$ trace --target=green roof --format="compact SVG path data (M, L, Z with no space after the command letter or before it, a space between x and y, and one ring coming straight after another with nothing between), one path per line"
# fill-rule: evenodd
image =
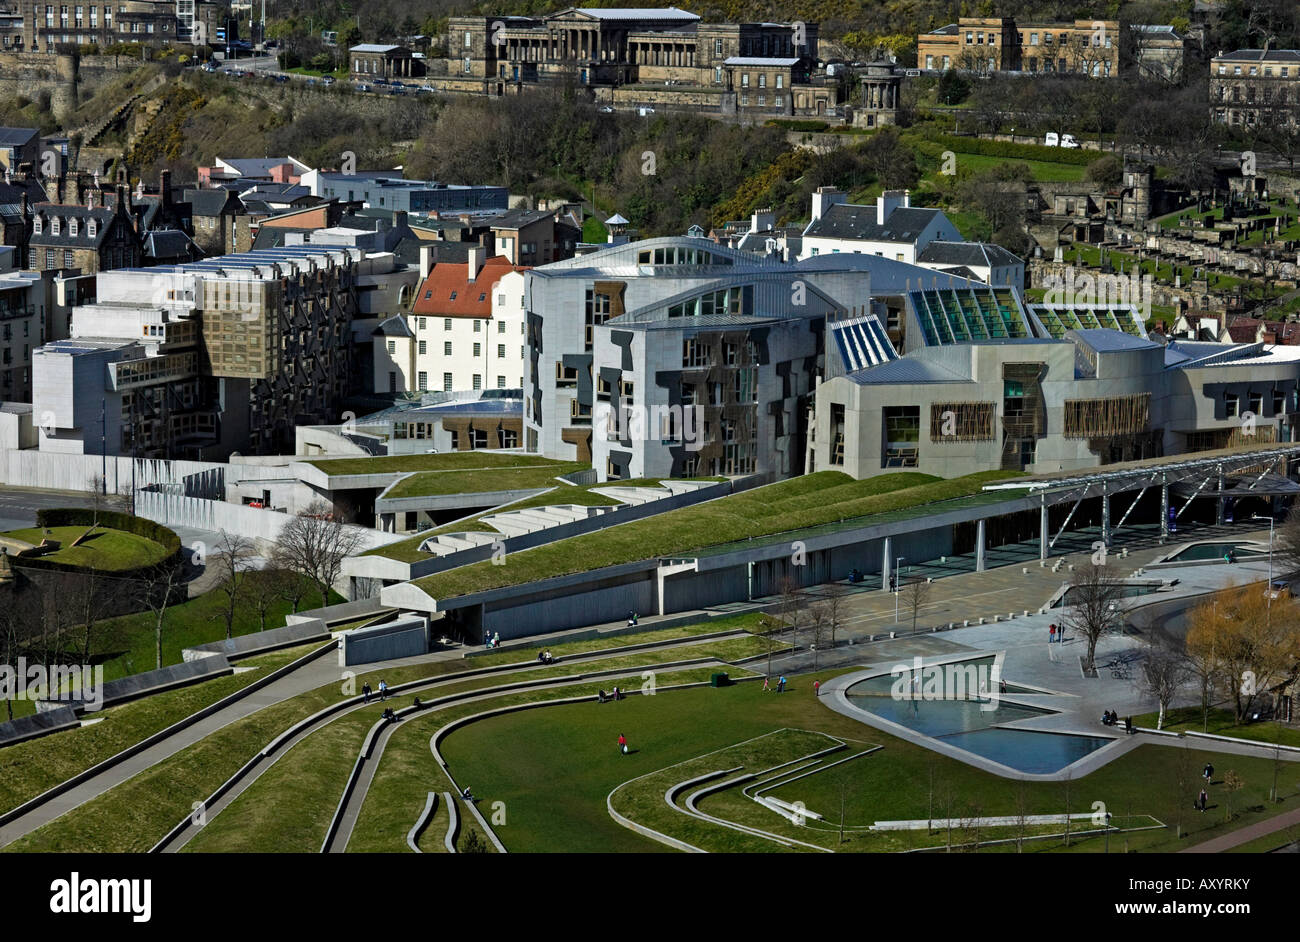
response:
M350 458L310 459L308 463L330 475L346 475L399 473L419 471L465 471L469 470L551 466L557 469L554 473L563 474L573 469L573 463L543 458L532 454L503 453L481 450L470 450L432 454L416 454Z
M1015 494L983 495L980 490L987 482L1017 476L1013 471L982 472L949 481L914 472L897 472L856 481L843 472L823 471L656 515L648 518L507 555L504 566L485 561L428 576L412 583L434 598L443 599L649 559L692 556L730 544L762 538L779 543L780 535L813 527L849 528L891 520L889 515L910 512L913 517L934 513L933 502L960 499L991 503L1011 499Z

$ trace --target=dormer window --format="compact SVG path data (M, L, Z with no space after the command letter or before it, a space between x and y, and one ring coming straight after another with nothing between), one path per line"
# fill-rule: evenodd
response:
M59 217L53 217L51 221L51 234L55 236L60 235L60 221Z
M39 216L34 217L33 224L33 234L43 234L43 221L42 217L38 215Z
M77 218L74 217L69 219L69 235L72 237L77 237L79 228Z
M87 226L87 233L88 237L93 238L97 236L97 220L93 218L88 219Z

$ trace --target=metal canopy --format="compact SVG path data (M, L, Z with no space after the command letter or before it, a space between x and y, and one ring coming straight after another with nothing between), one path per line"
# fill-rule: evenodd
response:
M982 489L991 491L1018 489L1041 495L1050 503L1054 504L1069 500L1079 500L1093 493L1115 494L1159 484L1194 482L1205 495L1205 482L1211 477L1241 476L1245 470L1282 461L1300 460L1300 443L1285 443L1246 450L1209 452L1196 456L1184 456L1173 460L1155 459L1150 462L1108 471L1100 469L1089 472L1045 478L1024 478L987 485ZM1216 496L1243 496L1247 494L1296 493L1300 489L1287 480L1287 487L1277 482L1286 479L1267 471L1248 485L1209 491Z

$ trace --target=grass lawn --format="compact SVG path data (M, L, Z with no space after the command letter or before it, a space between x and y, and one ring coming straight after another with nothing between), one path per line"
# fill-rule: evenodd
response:
M183 648L224 639L226 626L220 614L225 604L224 593L213 590L178 605L171 606L164 616L163 639L163 666L181 662ZM147 611L107 620L101 623L105 639L100 646L112 654L104 662L106 680L156 669L154 615ZM257 613L248 605L237 606L232 627L233 637L261 631L261 622ZM266 624L267 629L284 626L284 617L292 611L291 602L279 600L268 609ZM314 607L320 600L315 586L309 588L301 603L302 608ZM260 572L249 572L246 579L262 579ZM330 602L342 601L341 597L331 591Z
M80 728L6 747L0 753L5 773L0 779L0 811L7 811L203 708L239 690L276 669L317 648L318 644L287 649L241 661L240 666L257 668L134 701L103 711L93 718L101 721Z
M351 458L315 459L308 462L329 475L341 475L395 473L422 471L452 471L497 470L512 468L549 465L559 469L569 469L574 463L542 458L528 454L505 454L482 450L473 450L434 454L417 454ZM556 470L557 475L567 470Z
M1280 744L1286 746L1300 747L1300 729L1271 721L1237 724L1233 709L1212 708L1208 715L1208 723L1203 723L1202 710L1198 707L1186 707L1167 711L1163 730L1201 732L1250 740L1267 744ZM1135 723L1146 728L1155 728L1159 712L1152 712L1135 717Z
M318 849L364 738L383 708L376 706L349 711L297 744L205 828L186 848L201 851L282 852L313 852ZM692 658L713 657L724 660L747 657L764 652L763 642L754 636L620 655L614 650L609 657L577 667L562 664L548 667L525 661L530 670L507 676L485 676L450 682L421 695L423 700L480 690L506 683L547 678L563 679L585 670L653 670L658 664ZM480 704L473 709L445 708L438 715L468 715L491 706ZM655 673L655 685L668 685L681 671L667 671ZM409 705L413 695L389 698L394 710ZM531 702L513 697L535 697L538 692L507 695L505 702ZM582 689L614 686L615 680L587 683ZM751 673L735 667L728 672L735 678ZM574 694L551 691L545 700ZM409 756L398 761L404 766L411 761ZM643 682L635 678L630 682L638 686ZM445 781L438 788L450 787Z
M405 849L405 836L423 806L428 790L445 790L450 784L433 761L429 745L431 733L453 719L513 704L594 695L607 681L509 695L486 702L467 704L432 714L423 713L406 721L390 738L376 779L365 799L350 846L349 851L400 851ZM480 723L494 723L494 718L452 732L444 741L443 752L458 781L472 789L485 816L492 819L495 801L503 800L506 824L493 826L510 851L528 849L515 846L513 826L516 812L527 814L528 801L513 802L512 797L479 787L486 776L467 773L447 749L456 740L456 756L464 756L465 729L480 730ZM628 705L680 695L676 691L663 690L655 697L633 696L616 703L600 704L589 702L526 711L505 716L549 717L553 713L577 709L583 715L602 710L613 721ZM509 778L515 786L510 795L527 795L530 769L525 756L497 754L499 777ZM602 842L592 849L610 852L629 850L653 850L659 846L615 825L620 843ZM711 667L667 672L658 676L659 687L709 680ZM533 820L545 830L547 819L562 826L565 817L558 808L540 809L533 807ZM618 734L617 730L601 745L613 761ZM401 766L403 773L390 779L387 772L391 761ZM539 782L551 795L564 790ZM538 741L533 748L545 750L553 746ZM629 763L637 758L634 754L621 760ZM632 749L638 747L629 730ZM424 839L423 846L434 840L431 835ZM600 807L604 815L603 794Z
M1025 164L1029 167L1035 180L1042 182L1075 182L1083 179L1086 170L1084 166L1040 160L1020 160L1001 157L956 152L957 169L978 173L1009 163Z
M113 572L151 565L161 561L167 552L162 544L144 537L123 531L99 527L77 547L71 544L86 533L87 526L62 526L50 528L47 535L45 528L36 527L7 531L2 535L37 545L45 538L60 542L61 548L40 558L62 563Z
M261 710L235 722L11 845L12 850L89 850L107 852L141 852L154 845L182 816L190 813L192 801L202 801L281 731L345 696L337 685L329 685ZM537 665L527 652L503 651L464 661L444 661L360 674L353 680L357 691L365 681L375 688L382 677L391 685L498 664ZM717 622L549 647L557 657L610 649L669 636L685 638L720 628ZM11 750L31 750L31 759L24 759L34 768L46 760L41 749L66 735L86 735L87 729L18 745ZM93 759L65 774L49 773L50 779L30 786L14 805L93 763ZM475 689L506 681L490 676L459 681L454 689ZM641 654L636 662L650 665L683 655L656 651ZM543 674L528 672L529 677L568 674L570 668L560 663ZM160 699L201 689L196 687L140 701L139 705L164 702ZM267 659L287 657L289 652L276 652ZM711 642L715 650L724 651L723 642ZM660 685L668 683L665 673L656 679ZM265 662L259 658L242 662L249 665ZM1 754L6 758L17 753L7 749ZM219 698L215 695L192 709ZM612 660L600 666L620 666ZM690 656L706 656L692 649Z
M92 650L92 662L103 665L105 681L157 669L154 614L145 611L103 620L97 623ZM225 596L215 590L168 608L164 617L163 638L163 666L182 662L182 648L225 639L225 622L219 615L225 604ZM262 626L259 616L250 606L237 606L232 628L233 636L240 636L260 631ZM278 600L268 609L266 623L267 629L283 627L285 615L292 611L291 602ZM13 701L13 712L16 717L34 713L34 706L29 700ZM319 599L315 586L310 586L299 607L310 607ZM256 580L264 577L258 572L249 572L245 578ZM341 597L331 591L331 602L342 601Z
M949 480L912 472L898 472L856 481L841 472L824 471L774 484L508 555L505 565L493 565L492 561L472 564L416 580L413 584L439 599L660 556L676 556L708 547L861 517L912 508L942 500L977 495L986 483L1012 476L1005 471L983 472Z
M419 545L429 537L437 534L471 531L495 532L495 528L482 521L484 517L497 513L551 505L616 506L623 502L600 493L595 489L613 486L629 487L636 486L659 486L661 479L638 479L583 486L575 486L558 483L551 489L505 506L499 506L470 519L422 531L410 538L374 548L362 555L380 555L406 562L415 562L430 558L430 554L419 552ZM698 478L691 480L717 482L724 478Z
M800 729L885 745L883 749L777 791L782 798L805 801L808 808L838 817L840 784L845 785L848 823L860 826L878 820L953 816L1015 814L1021 801L1027 814L1086 813L1100 800L1117 818L1134 823L1147 814L1168 825L1165 829L1110 836L1115 850L1165 851L1184 847L1297 806L1300 765L1286 764L1281 776L1283 803L1266 803L1273 772L1271 760L1212 754L1189 746L1145 745L1075 782L1019 785L864 726L817 703L810 690L811 674L794 678L786 695L764 694L758 684L663 693L655 698L629 698L610 710L583 703L487 719L451 733L442 750L453 772L488 803L505 801L510 823L498 831L510 850L587 851L658 848L615 824L605 811L605 797L621 782L781 729ZM640 789L630 786L615 799L621 812L678 837L689 820L664 805L662 782L654 781ZM1211 809L1203 814L1192 811L1200 767L1209 759L1217 766L1216 783L1231 768L1247 783L1232 799L1235 819L1226 823L1226 795L1221 784L1211 786ZM843 850L885 851L946 842L945 832L912 834L852 832ZM763 813L763 828L809 840L809 830L793 828L776 815ZM1072 837L1070 851L1103 852L1105 838ZM742 836L719 828L703 846L729 849ZM1026 853L1067 850L1062 838L1025 844ZM613 744L621 731L638 751L626 758L616 755ZM985 831L983 840L1012 836ZM674 772L673 782L692 777Z
M586 469L587 465L576 462L548 462L535 466L523 466L500 469L490 468L477 468L469 470L447 470L418 472L400 480L383 495L388 499L469 493L483 493L540 488L557 486L556 476Z

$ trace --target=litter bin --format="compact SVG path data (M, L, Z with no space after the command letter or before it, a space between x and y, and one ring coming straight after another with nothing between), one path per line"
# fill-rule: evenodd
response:
M730 685L729 675L725 672L716 672L711 675L710 686L715 688L724 687Z

